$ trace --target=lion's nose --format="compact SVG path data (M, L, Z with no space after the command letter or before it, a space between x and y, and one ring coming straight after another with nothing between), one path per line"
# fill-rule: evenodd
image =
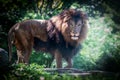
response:
M71 32L70 35L73 36L79 36L80 34L79 33L75 33Z

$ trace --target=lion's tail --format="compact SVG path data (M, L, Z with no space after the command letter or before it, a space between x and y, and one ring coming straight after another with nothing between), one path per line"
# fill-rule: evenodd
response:
M14 29L17 25L16 23L10 30L8 33L8 42L9 54L9 62L11 62L12 56L12 45L14 42L15 36Z
M8 42L9 54L9 62L11 62L12 54L12 37L14 33L13 34L12 30L11 28L8 34Z

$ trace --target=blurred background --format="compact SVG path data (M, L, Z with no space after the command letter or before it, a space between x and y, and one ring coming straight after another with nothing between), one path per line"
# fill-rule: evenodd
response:
M7 35L9 30L15 23L28 19L48 19L57 14L61 12L62 10L71 8L76 9L78 9L84 11L88 14L89 18L89 21L90 25L88 34L87 39L83 42L82 46L83 46L81 51L73 58L73 67L82 70L102 70L116 72L120 72L120 6L118 1L110 0L0 0L0 47L8 51L7 40ZM33 50L31 58L30 63L35 63L40 65L44 65L46 67L53 67L55 66L55 62L52 62L51 57L50 55L42 52L37 53ZM14 55L15 57L16 52L14 47L13 49ZM66 63L64 60L64 65L65 67Z

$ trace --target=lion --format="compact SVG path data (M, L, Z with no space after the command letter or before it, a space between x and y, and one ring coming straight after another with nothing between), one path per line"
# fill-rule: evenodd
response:
M72 66L72 59L75 54L78 53L81 48L81 44L85 39L87 34L88 28L88 19L87 15L83 12L75 9L67 9L69 10L65 10L59 14L55 16L54 16L48 20L28 20L21 22L15 24L10 30L8 34L8 38L9 54L9 59L11 62L11 56L12 50L11 52L12 44L13 44L16 46L18 59L17 63L29 63L30 54L31 54L33 47L36 51L40 51L49 52L56 60L57 69L58 68L62 68L62 58L64 58L66 60L67 64L66 68L71 68Z

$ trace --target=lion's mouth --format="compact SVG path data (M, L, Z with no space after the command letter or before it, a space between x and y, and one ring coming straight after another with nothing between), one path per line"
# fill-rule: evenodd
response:
M72 40L78 40L79 39L79 35L81 34L77 33L76 34L71 32L70 35Z
M71 36L71 39L74 40L78 40L80 38L77 36Z

